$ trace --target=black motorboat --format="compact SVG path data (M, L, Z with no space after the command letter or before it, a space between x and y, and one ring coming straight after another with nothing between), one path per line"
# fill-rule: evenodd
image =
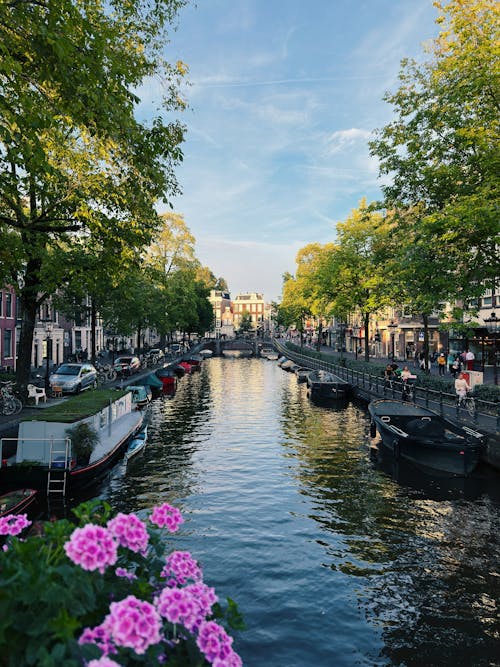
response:
M310 371L307 377L307 384L311 399L327 400L334 399L345 399L349 398L352 389L351 384L330 372L320 369Z
M371 418L370 436L375 437L377 430L380 435L382 448L398 459L405 460L422 469L448 475L463 476L471 474L478 464L482 452L486 445L487 436L469 427L454 422L425 407L397 400L373 400L368 407Z

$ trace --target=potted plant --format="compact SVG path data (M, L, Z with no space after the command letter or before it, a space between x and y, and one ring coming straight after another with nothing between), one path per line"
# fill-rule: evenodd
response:
M92 453L100 441L99 436L95 428L86 422L82 422L76 426L66 431L66 435L71 439L72 453L76 460L77 465L80 466L88 465Z

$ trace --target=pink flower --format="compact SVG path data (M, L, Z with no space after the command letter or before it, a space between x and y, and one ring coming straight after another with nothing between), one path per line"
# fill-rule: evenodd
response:
M110 632L102 625L91 628L85 628L78 641L79 645L88 644L94 644L106 655L110 653L116 653L116 650L112 642Z
M174 551L167 557L165 565L159 576L167 578L167 585L172 586L185 584L188 579L198 582L202 581L202 572L198 565L189 552L179 551Z
M231 645L233 641L221 626L212 621L206 621L201 624L197 640L197 645L208 661L217 667L240 667L242 663L241 659L233 650Z
M113 660L110 659L105 656L104 656L97 660L91 660L87 665L87 667L120 667L120 665Z
M110 611L103 624L117 646L131 647L138 654L144 654L149 646L160 642L161 619L153 605L145 601L140 600L131 595L124 599L110 605Z
M177 624L181 624L189 630L193 630L197 623L198 617L198 609L192 594L184 589L176 588L164 588L160 595L155 601L158 613L172 623Z
M108 529L111 533L118 541L121 546L128 548L135 552L139 552L144 556L147 549L149 538L145 524L134 514L127 515L120 512L116 517L109 521L107 525Z
M186 586L184 590L189 592L193 597L198 609L198 621L197 626L208 616L212 613L212 607L218 600L214 589L201 582L199 582Z
M22 532L26 527L30 526L32 522L27 519L27 514L22 514L20 515L8 515L4 517L0 518L0 535L8 535L15 536Z
M130 581L137 579L137 577L133 572L129 571L124 568L120 567L117 567L115 571L116 576L121 577L127 578Z
M64 548L67 555L74 563L79 565L84 569L89 571L98 570L103 573L108 565L113 565L117 559L117 544L109 531L102 527L91 524L88 524L82 528L78 528L73 531L69 541L65 543Z
M164 505L154 507L150 519L151 523L155 524L160 527L167 527L170 532L174 533L184 521L180 512L177 508L173 507L166 503L162 504Z

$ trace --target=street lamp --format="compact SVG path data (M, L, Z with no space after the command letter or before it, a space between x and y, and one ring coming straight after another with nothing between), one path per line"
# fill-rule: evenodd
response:
M500 318L497 318L496 313L492 312L489 318L484 318L484 322L489 333L493 335L493 358L494 380L495 385L499 384L498 383L497 370L497 347L496 349L497 334L500 328Z
M396 329L398 325L394 323L392 319L388 327L390 329L391 343L391 359L394 363L395 351L395 329Z

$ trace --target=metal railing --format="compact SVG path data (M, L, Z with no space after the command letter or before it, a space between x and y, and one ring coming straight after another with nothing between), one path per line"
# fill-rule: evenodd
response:
M275 340L274 345L281 354L301 365L313 369L323 369L329 371L346 380L353 386L356 396L369 401L376 398L401 398L403 386L402 381L393 381L391 386L387 387L384 377L353 369L322 359L292 350ZM457 396L450 393L419 386L413 384L414 402L437 412L443 416L450 417L461 422L479 426L491 432L500 431L500 404L475 398L475 410L472 416L463 409L458 407Z

